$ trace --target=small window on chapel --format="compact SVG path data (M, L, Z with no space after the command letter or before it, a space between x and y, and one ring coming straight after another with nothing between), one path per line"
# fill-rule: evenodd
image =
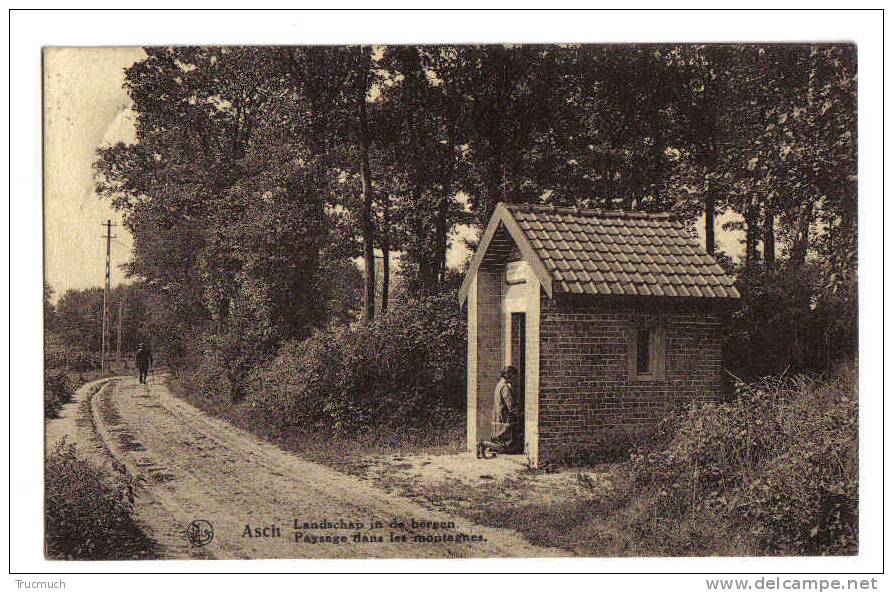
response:
M653 368L651 339L653 330L650 328L644 328L637 331L636 342L637 347L636 358L636 373L640 375L651 373Z
M664 354L663 328L659 324L655 326L636 326L630 327L627 334L629 351L629 372L631 377L647 380L662 379L664 368L663 358Z

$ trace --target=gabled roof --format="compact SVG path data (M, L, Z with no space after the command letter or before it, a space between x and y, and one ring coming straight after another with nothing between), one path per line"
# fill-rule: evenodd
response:
M497 230L504 226L516 243L549 297L555 292L573 294L706 298L740 298L732 280L691 234L675 215L556 207L499 203L495 210L469 268L459 294L460 302L464 302L472 278L476 273Z

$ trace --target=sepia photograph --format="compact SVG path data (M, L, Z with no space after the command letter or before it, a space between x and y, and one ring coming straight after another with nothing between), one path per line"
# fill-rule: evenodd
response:
M848 43L700 44L655 44L50 47L43 51L45 172L45 555L52 559L376 558L851 555L858 552L857 49Z
M227 583L226 573L600 573L604 575L699 575L686 590L814 589L874 590L883 571L882 174L882 51L853 25L871 14L748 11L196 11L34 11L17 17L41 33L24 47L25 29L10 26L23 67L10 60L10 91L32 101L10 107L10 193L10 295L34 311L10 303L9 554L14 587L82 589L78 574L206 574L205 589ZM796 579L837 570L840 586ZM35 190L17 184L32 157ZM133 582L134 593L163 585L155 576ZM20 219L11 206L35 208L36 218Z

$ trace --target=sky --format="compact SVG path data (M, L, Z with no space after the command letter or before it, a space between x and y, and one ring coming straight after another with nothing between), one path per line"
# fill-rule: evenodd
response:
M46 48L44 54L45 171L44 185L45 227L45 277L59 296L67 290L102 286L104 278L105 241L100 237L105 233L100 224L109 219L120 226L113 227L112 256L112 284L117 285L124 280L120 265L129 258L132 238L120 224L120 216L95 194L92 167L97 147L122 141L133 142L135 138L130 98L123 89L124 69L145 56L142 48Z
M124 69L147 55L141 48L47 48L44 55L45 131L45 276L58 297L67 290L103 286L105 246L103 222L110 219L118 227L113 227L112 254L112 286L126 282L120 266L130 258L132 238L121 224L120 215L95 194L92 165L98 148L115 142L135 142L132 103L123 87ZM468 256L460 237L471 237L473 229L463 226L454 233L454 243L447 256L449 266L461 265ZM717 223L717 245L732 256L742 252L737 237L720 229L725 217L719 217ZM703 216L696 227L703 245Z

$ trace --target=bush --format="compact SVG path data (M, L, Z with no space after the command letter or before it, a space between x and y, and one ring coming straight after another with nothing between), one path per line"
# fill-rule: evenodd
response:
M48 368L44 370L44 409L46 418L56 418L62 406L66 403L70 401L73 395L73 390L67 375L64 371L52 370Z
M664 529L657 537L679 538L678 525L704 523L706 517L714 518L709 522L727 526L728 539L737 539L750 549L765 554L853 554L857 552L858 496L857 374L854 365L845 365L827 377L813 378L802 376L736 385L736 398L727 404L696 403L687 413L667 419L661 426L660 436L650 451L640 451L632 456L634 484L649 501L650 520L640 521L642 529ZM698 542L690 541L681 548L697 552Z
M248 383L254 368L270 359L274 352L275 333L269 326L260 322L257 314L245 299L239 299L231 304L226 323L219 331L203 335L200 341L202 354L198 369L198 381L204 391L217 397L225 396L233 402L239 402L244 399Z
M47 459L45 467L45 499L46 555L52 559L70 559L97 560L154 558L153 545L132 519L132 488L127 480L117 485L116 480L78 457L75 447L63 441L57 443Z
M101 368L100 353L78 351L70 348L66 353L64 364L69 370L76 372L87 372L99 370Z
M465 407L465 321L451 294L421 297L395 304L388 312L370 323L359 323L317 333L305 341L286 343L272 362L260 369L254 377L249 398L251 405L261 409L272 420L282 426L315 427L346 434L352 434L370 427L392 428L417 434L455 422Z
M858 402L855 390L857 375L854 368L849 372L839 373L827 383L801 378L792 382L793 400L780 408L777 413L785 419L783 430L787 438L775 455L758 465L753 478L745 486L737 509L743 521L751 526L752 534L762 548L774 553L827 554L856 554L858 546Z
M858 313L855 275L845 282L834 283L830 288L826 272L816 264L807 264L801 268L785 267L772 271L759 269L738 271L736 284L741 292L740 303L727 321L729 331L725 334L724 359L731 364L734 374L750 379L785 372L826 371L838 362L854 358L858 349Z
M73 372L89 372L100 369L100 353L89 352L66 346L58 335L52 334L47 334L45 342L45 368L57 370L63 368Z

